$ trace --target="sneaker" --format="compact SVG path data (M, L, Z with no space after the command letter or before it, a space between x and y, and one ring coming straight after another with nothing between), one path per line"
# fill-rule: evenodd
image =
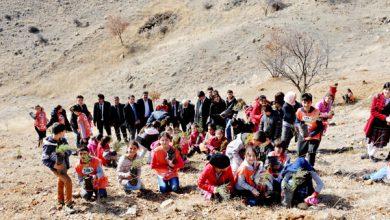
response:
M66 204L62 201L60 202L58 202L56 208L57 210L61 210L64 206Z
M369 159L369 155L367 153L362 155L361 154L361 159Z
M363 174L363 180L369 180L370 179L370 175L369 174L365 174L364 176Z
M73 204L67 204L66 206L65 204L65 208L64 210L67 214L71 214L70 215L75 213L77 211L73 208Z

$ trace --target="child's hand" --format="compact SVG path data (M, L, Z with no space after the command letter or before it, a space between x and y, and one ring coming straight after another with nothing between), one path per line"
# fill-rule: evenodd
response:
M258 190L254 188L252 191L251 191L254 196L258 197L260 194Z
M176 165L172 162L174 161L169 160L168 162L168 166L172 168Z

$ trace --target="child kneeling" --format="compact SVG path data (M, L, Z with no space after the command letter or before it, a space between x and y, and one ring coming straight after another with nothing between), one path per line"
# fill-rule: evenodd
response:
M259 205L261 201L268 199L270 194L273 190L272 180L272 176L264 170L262 163L256 159L256 155L252 147L247 147L245 153L245 159L238 169L235 178L236 185L235 183L236 194L246 199L246 203L251 206Z
M117 171L118 179L119 183L123 186L124 190L128 193L135 190L139 190L143 188L143 185L140 178L141 174L141 167L143 164L142 158L142 154L138 154L138 152L140 147L137 141L130 141L127 150L127 154L121 156L118 163Z
M166 132L162 132L159 138L159 143L157 147L152 151L152 157L151 168L157 172L157 176L160 193L164 193L172 191L174 192L178 191L179 187L179 183L178 172L180 169L184 167L184 163L182 159L179 151L171 146L170 143L172 141L172 137Z
M92 200L93 195L95 194L96 198L107 198L107 193L106 188L108 185L108 179L104 174L101 162L98 158L89 155L88 148L84 147L79 149L79 161L75 168L79 181L80 186L81 184L81 190L80 194L84 199L88 200Z
M225 155L218 153L213 155L212 155L209 162L205 167L203 171L200 175L198 179L198 186L202 191L205 198L209 200L213 199L222 200L230 198L230 196L233 190L234 183L234 179L231 167L230 166L230 162L229 158Z

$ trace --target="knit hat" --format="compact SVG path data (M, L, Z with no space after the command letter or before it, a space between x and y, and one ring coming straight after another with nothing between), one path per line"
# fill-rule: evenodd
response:
M213 155L212 155L210 159L210 164L215 167L219 169L224 169L230 166L230 162L229 158L225 155L218 153Z
M386 82L383 87L383 89L390 89L390 82Z

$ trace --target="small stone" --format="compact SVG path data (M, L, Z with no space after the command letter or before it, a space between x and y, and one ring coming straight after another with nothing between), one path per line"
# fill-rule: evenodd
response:
M306 210L310 207L305 203L299 203L297 207L302 210Z
M34 34L36 34L40 32L40 31L37 27L31 26L28 28L28 32Z
M337 170L332 174L337 175L342 175L343 173L343 171L339 169Z
M128 209L122 216L136 216L137 210L137 205L134 205L129 208Z
M366 185L373 185L373 180L369 179L370 180L367 180L363 183Z
M169 206L174 203L173 199L169 199L164 201L160 204L160 208L167 208L165 207Z
M12 19L10 15L5 15L4 18L9 21L13 20Z

